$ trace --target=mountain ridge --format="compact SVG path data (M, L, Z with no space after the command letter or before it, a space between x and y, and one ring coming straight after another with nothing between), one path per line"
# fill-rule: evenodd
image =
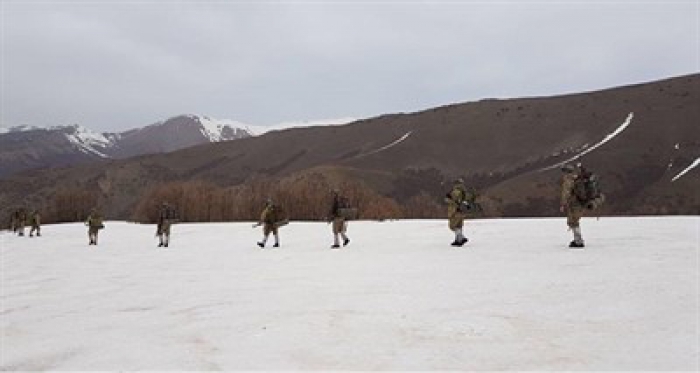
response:
M0 130L0 178L29 169L59 167L87 163L102 159L120 159L147 154L173 151L192 146L210 142L228 141L253 136L252 132L244 127L234 127L236 123L216 121L208 117L188 114L183 114L146 126L117 133L109 132L98 133L78 124L47 127L17 126Z
M204 202L217 205L216 198L237 198L226 204L260 204L266 194L284 194L293 189L313 203L321 203L325 195L311 198L312 194L325 194L330 186L345 185L350 190L361 191L367 208L380 205L364 217L404 217L407 205L421 200L427 218L442 215L441 198L452 179L460 177L480 191L486 216L558 216L558 185L560 174L555 165L565 161L580 161L600 175L608 201L598 214L697 214L700 210L700 198L695 191L700 177L697 167L678 175L696 161L700 153L697 125L700 121L700 73L663 80L585 93L536 98L485 100L443 106L412 113L389 114L337 126L286 129L228 142L199 145L170 153L146 156L71 169L26 173L1 183L0 203L21 200L50 204L49 192L58 183L92 191L107 213L116 218L132 218L136 207L172 184L193 186L198 182L212 197ZM254 217L252 212L223 214L221 218L241 219ZM34 185L32 194L23 193L30 185ZM302 216L317 217L316 211Z

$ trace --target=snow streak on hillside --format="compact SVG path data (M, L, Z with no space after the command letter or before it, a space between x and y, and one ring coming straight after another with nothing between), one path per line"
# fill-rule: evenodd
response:
M411 135L412 131L410 131L405 134L393 142L382 147L366 153L358 155L354 158L359 158L364 157L375 154L393 147L407 139L410 135Z
M328 224L293 222L281 229L281 249L258 249L262 229L251 229L250 223L176 224L169 249L156 248L155 226L107 221L98 246L87 246L86 227L81 223L43 226L41 238L20 237L1 232L0 371L112 370L117 371L287 370L360 371L389 370L515 370L556 371L697 370L700 349L698 335L698 217L632 218L605 218L582 220L586 250L570 250L565 218L467 220L465 229L470 241L463 249L449 246L453 238L444 220L374 222L353 220L349 225L350 246L336 250L329 249L332 239Z
M538 170L541 171L545 171L556 168L560 167L566 164L574 161L589 153L594 150L603 145L614 138L627 128L631 122L635 114L631 112L627 117L623 123L614 131L606 136L599 142L590 147L588 147L584 150L572 157L566 160L545 168Z
M675 182L676 180L680 178L688 172L700 164L700 158L698 158L693 162L689 165L689 166L679 173L673 178L672 178L671 182Z

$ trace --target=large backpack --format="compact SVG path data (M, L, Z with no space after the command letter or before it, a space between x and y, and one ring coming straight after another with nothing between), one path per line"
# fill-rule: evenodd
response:
M580 175L577 176L574 182L573 191L574 195L581 204L586 204L600 197L602 193L600 188L598 175L584 170Z
M347 220L358 219L358 208L352 207L349 201L345 196L340 196L338 203L338 215L342 218Z
M164 222L171 223L176 221L179 219L177 210L172 206L168 205L169 206L162 207L159 213L159 220L160 222Z

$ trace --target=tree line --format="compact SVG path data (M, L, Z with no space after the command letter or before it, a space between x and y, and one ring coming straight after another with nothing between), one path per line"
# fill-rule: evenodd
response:
M409 218L442 218L446 212L440 197L422 192L403 201L381 194L360 181L331 182L322 174L309 174L286 179L254 178L241 185L221 186L205 181L178 181L155 184L145 189L124 218L128 220L141 223L155 223L160 206L164 201L173 206L181 222L257 221L268 197L282 206L291 220L319 221L327 218L330 211L332 189L337 188L359 212L359 219L374 220ZM84 221L93 207L104 210L105 205L114 203L98 192L77 188L66 188L58 191L40 208L43 223Z

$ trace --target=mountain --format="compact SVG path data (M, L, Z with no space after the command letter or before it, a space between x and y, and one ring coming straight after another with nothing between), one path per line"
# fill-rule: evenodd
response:
M352 122L348 125L286 129L229 142L200 145L173 152L67 169L25 173L0 182L0 205L7 206L21 202L57 209L58 202L50 200L58 188L90 192L92 203L99 203L112 218L132 218L153 199L191 199L185 213L191 219L255 219L257 204L267 196L280 196L293 208L294 218L317 219L323 216L329 187L341 185L353 196L365 217L437 217L445 213L442 199L453 178L460 177L480 192L486 216L559 216L559 164L578 161L599 175L608 202L597 214L698 214L700 210L698 159L700 155L700 140L697 135L700 117L700 73L641 84L560 96L485 100L444 106L414 113L391 114Z
M181 115L141 128L118 133L96 133L78 125L45 128L22 126L0 130L0 178L29 169L60 167L108 159L120 159L146 154L168 152L205 143L233 140L251 136L252 132L240 123L228 121L219 121L203 116Z

